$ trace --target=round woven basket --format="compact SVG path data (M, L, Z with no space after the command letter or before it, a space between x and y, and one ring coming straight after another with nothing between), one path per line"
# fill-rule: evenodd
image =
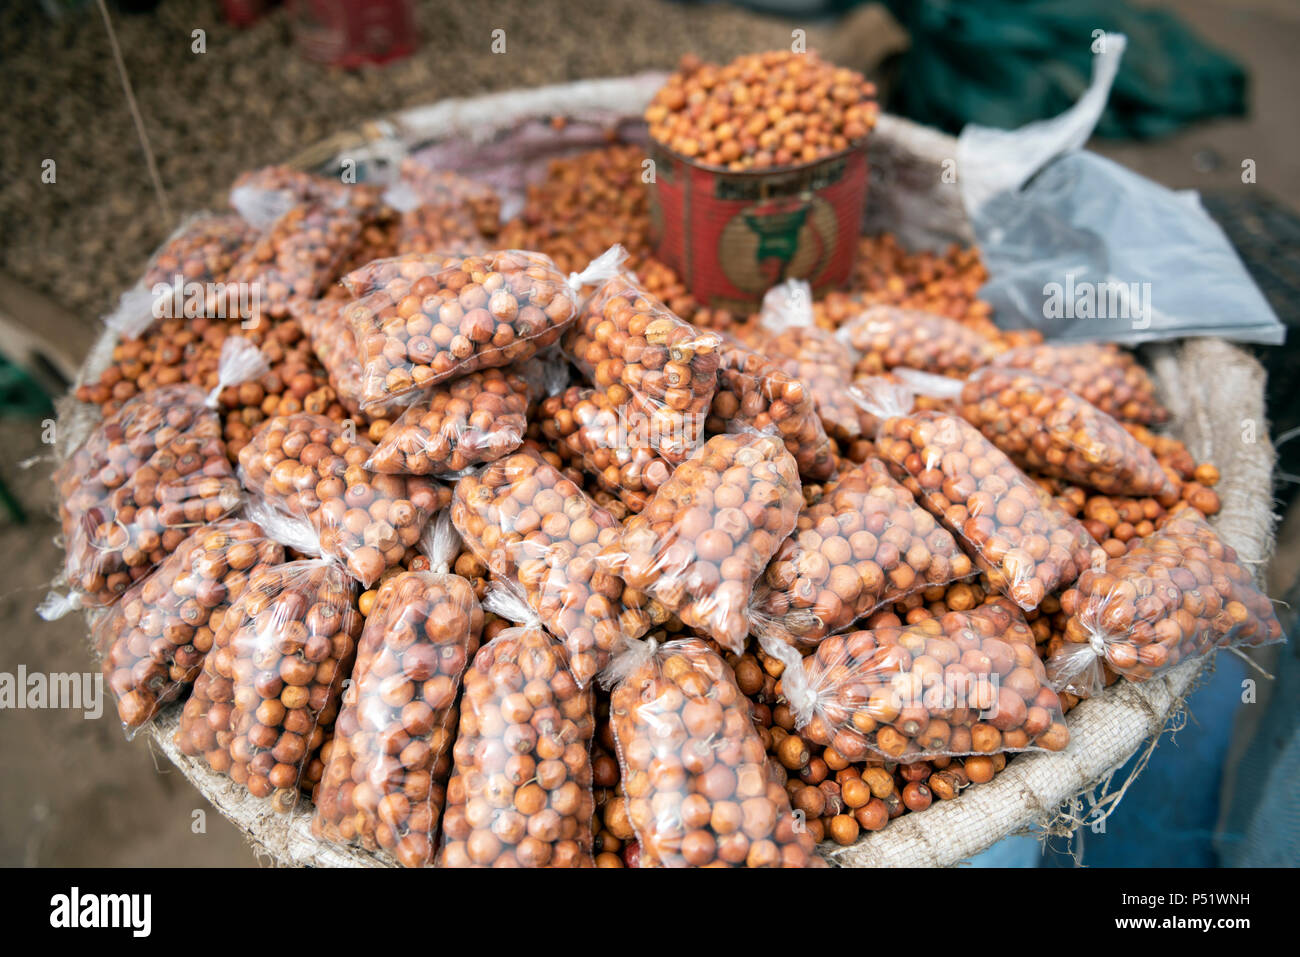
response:
M1070 712L1071 744L1065 752L1020 754L992 781L919 813L908 814L846 849L827 844L820 850L833 864L850 867L947 866L963 861L1008 835L1085 815L1098 785L1164 729L1207 662L1187 661L1160 678L1139 685L1122 681ZM302 168L327 168L345 156L364 169L384 166L402 149L424 151L441 167L471 171L494 182L507 196L502 215L511 215L526 184L541 175L551 158L607 143L611 133L628 140L645 141L639 116L664 77L656 74L574 83L438 103L414 109L345 132L300 154L294 162ZM1220 535L1262 579L1273 541L1271 482L1274 454L1265 432L1264 371L1248 353L1220 339L1199 339L1148 347L1146 353L1163 401L1173 413L1169 427L1199 461L1212 460L1220 466L1222 510L1213 521ZM885 114L868 141L871 179L863 232L893 231L908 248L934 248L973 241L957 188L942 182L943 161L956 155L955 139ZM305 800L288 816L178 750L173 741L181 707L173 705L147 731L151 745L168 758L220 812L241 829L260 858L281 865L394 866L385 855L318 842L309 831L311 805ZM59 444L65 454L81 442L98 417L96 409L68 397L60 401ZM93 346L77 382L95 380L109 362L115 341L106 331Z

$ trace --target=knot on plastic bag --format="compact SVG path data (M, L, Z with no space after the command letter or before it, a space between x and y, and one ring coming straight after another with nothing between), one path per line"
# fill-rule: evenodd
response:
M847 390L847 395L860 408L881 421L908 414L914 408L915 392L911 386L906 383L879 376L871 376L856 380Z
M422 204L420 195L409 182L399 180L388 187L382 195L382 201L400 213L406 213L419 208Z
M1104 686L1101 663L1105 656L1105 641L1099 634L1091 632L1088 643L1060 649L1047 660L1046 670L1052 687L1056 692L1067 691L1082 697L1089 697L1099 692Z
M941 399L951 400L959 398L966 384L963 380L935 374L912 368L899 367L892 370L892 374L899 379L911 391L913 398L918 395Z
M544 350L517 367L518 373L528 385L530 403L563 393L570 383L571 371L567 358L557 345Z
M237 336L231 336L224 341L218 364L218 382L208 395L205 401L207 408L217 408L220 394L227 386L237 385L266 374L270 368L269 363L258 347L248 340Z
M267 230L294 207L296 200L291 190L275 190L252 185L244 185L230 190L229 203L247 223L260 230Z
M258 500L249 503L245 509L245 518L262 528L267 538L303 554L321 558L327 561L338 561L332 556L324 555L317 530L306 520L275 508L264 501Z
M762 299L759 323L765 329L778 333L793 327L807 328L814 325L813 302L811 287L805 279L790 279L769 289Z
M782 692L789 706L798 728L805 728L811 721L816 709L817 695L810 682L800 654L794 647L772 635L759 635L760 648L769 656L781 662L784 667L781 677Z
M789 608L779 614L772 614L765 609L773 594L773 589L761 580L756 586L748 608L750 623L750 633L759 639L761 645L765 638L789 645L797 645L802 637L816 632L826 624L812 608Z
M494 580L481 603L483 609L520 627L528 628L543 629L544 625L537 613L529 606L523 596L519 594L511 584Z
M118 304L112 312L103 318L105 325L123 339L136 340L152 325L160 311L159 304L165 304L165 299L173 294L170 288L159 297L155 297L153 291L138 283L120 295Z
M614 652L609 663L597 678L601 686L607 690L617 684L621 683L652 659L659 649L660 643L654 636L642 639L624 638L622 646Z
M430 560L430 570L439 574L449 574L454 560L461 547L461 538L451 521L449 508L444 508L438 512L426 526L421 536L419 550Z
M856 380L849 390L849 394L866 411L882 420L908 414L913 409L916 394L912 387L905 382L881 376L872 376Z
M623 265L629 254L621 244L616 243L589 263L587 267L580 272L571 272L568 278L568 286L576 298L582 287L594 285L616 277L624 271Z
M38 605L36 609L37 614L45 621L52 621L57 620L74 611L80 610L83 606L81 593L73 591L65 595L51 590Z

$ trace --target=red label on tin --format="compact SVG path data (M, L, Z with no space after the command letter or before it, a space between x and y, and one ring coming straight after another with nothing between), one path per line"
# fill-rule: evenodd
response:
M728 173L696 167L653 145L656 172L650 198L655 254L680 275L694 298L709 306L746 314L757 306L766 290L790 278L807 279L816 292L845 282L849 277L860 232L867 182L866 150L860 149L791 171Z

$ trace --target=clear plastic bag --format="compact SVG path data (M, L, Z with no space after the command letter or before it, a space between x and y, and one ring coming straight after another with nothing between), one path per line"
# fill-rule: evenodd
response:
M502 602L497 593L488 593L487 605L508 621L522 618L533 623L504 630L479 650L465 674L452 776L448 784L443 843L438 859L439 867L593 867L593 781L591 751L594 729L594 688L581 689L573 678L562 643L542 629L528 609L511 596Z
M846 444L874 435L879 422L854 398L851 388L856 375L851 355L829 332L815 327L792 327L780 333L763 337L756 348L775 362L787 373L805 384L812 395L820 418L827 434L841 443Z
M258 232L240 217L232 214L215 215L205 213L192 217L182 224L155 253L140 282L124 293L113 312L104 317L105 324L123 339L137 339L160 318L188 318L187 302L205 303L206 289L192 300L188 296L198 287L223 280L242 255L255 241Z
M807 659L779 641L764 640L764 650L784 664L780 688L794 712L796 724L811 741L833 748L848 761L860 761L876 754L905 764L933 757L1035 750L1062 751L1070 742L1061 704L1038 657L1032 632L1017 608L1004 597L966 612L950 612L902 626L888 626L827 637Z
M236 215L203 213L189 218L154 255L143 277L143 286L152 291L157 284L173 286L178 275L183 283L220 281L237 262L241 251L247 248L257 235L256 229Z
M705 422L717 385L721 339L717 333L699 330L678 317L648 292L628 273L606 280L586 302L573 329L566 336L564 346L576 365L629 419L628 433L633 436L647 434L652 448L670 464L678 464L699 447L705 436Z
M805 279L789 279L767 290L763 297L758 317L758 323L762 330L773 335L778 335L792 328L807 329L816 327L813 306L813 293L810 285Z
M645 590L687 625L711 636L730 651L742 651L750 626L749 606L752 588L777 550L794 529L803 501L797 466L779 439L763 434L747 434L715 436L676 469L641 513L630 518L617 536L598 556L601 566L626 581L630 587Z
M198 675L228 608L244 593L250 577L285 560L283 547L266 537L258 525L241 519L222 520L197 530L148 577L131 588L95 626L94 639L105 682L116 698L118 715L128 739L150 724L164 706L181 698Z
M219 520L239 507L243 498L225 452L220 418L206 406L203 393L189 384L152 389L126 402L118 412L101 421L88 438L54 474L64 539L66 579L83 605L105 605L110 603L175 550L194 527ZM54 616L70 607L46 611Z
M479 252L488 249L488 237L495 236L500 227L500 197L492 188L448 170L436 170L408 156L400 164L398 181L385 192L384 199L402 213L397 233L397 255L423 254L456 250Z
M1052 381L1021 370L986 367L971 374L962 390L958 413L1023 468L1084 485L1108 495L1149 496L1176 501L1179 486L1167 475L1150 451L1129 434L1121 424L1080 397Z
M597 567L596 555L616 540L621 527L609 512L596 505L580 488L534 451L524 449L460 479L455 488L451 510L452 520L466 543L497 577L515 589L547 628L565 643L568 664L580 686L586 687L625 638L637 638L668 618L668 612L644 592L626 586L616 575Z
M259 378L267 373L270 369L269 363L259 347L248 340L238 336L229 336L223 341L218 363L216 384L209 393L206 399L207 407L215 409L219 407L221 394L226 389Z
M455 535L443 535L452 552L430 558L437 570L403 572L382 583L358 643L357 658L333 735L323 751L324 774L314 793L313 833L335 842L391 852L404 867L432 865L450 768L451 746L458 717L456 703L464 669L478 647L484 616L469 581L444 571L454 552Z
M1113 344L1091 343L1063 344L1043 343L1012 348L993 359L995 366L1023 369L1048 379L1070 390L1115 419L1149 426L1161 424L1168 420L1169 414L1156 398L1154 382L1131 353Z
M229 204L245 221L258 230L268 230L295 206L320 197L323 189L337 188L338 184L302 170L286 165L271 165L241 173L233 183L228 196Z
M214 772L225 774L259 798L272 797L275 810L287 813L295 807L300 791L309 795L324 772L318 753L337 717L342 684L351 670L363 620L356 606L356 586L343 567L332 560L304 560L265 568L250 577L246 590L225 615L182 714L175 741L184 754L201 757Z
M1128 343L1210 336L1273 345L1282 343L1286 331L1220 227L1191 192L1171 190L1082 147L1089 130L1077 125L1068 137L1042 136L1047 120L1013 131L966 127L958 144L956 160L968 217L991 280L978 291L1005 328L1032 328L1055 340L1106 339ZM1176 85L1167 74L1158 81L1167 89Z
M427 520L438 508L439 489L432 479L418 476L376 474L364 468L375 447L363 437L349 434L348 426L321 415L298 413L266 420L239 454L240 478L244 486L270 506L310 522L320 539L322 553L344 562L349 573L368 588L387 570L400 564L408 549L416 545Z
M718 383L705 427L709 433L753 431L777 435L795 459L802 479L813 482L824 481L834 474L836 466L833 448L823 428L810 392L803 383L787 374L766 358L729 339L725 339L719 351Z
M350 415L360 419L395 419L411 403L411 396L407 395L388 403L372 406L367 414L361 409L363 372L354 332L344 313L345 300L337 298L325 298L303 303L294 312L311 342L313 353L326 371L329 383L340 402Z
M1072 518L979 431L957 415L928 411L899 414L898 397L910 404L906 388L887 384L877 389L868 389L875 414L883 420L876 442L880 455L903 485L957 537L973 550L978 568L987 575L992 586L1027 611L1036 608L1049 593L1072 582L1088 566L1097 544L1080 522Z
M376 187L364 185L347 186L328 180L315 180L308 197L297 202L275 221L229 272L223 288L210 290L206 305L208 315L240 319L251 328L265 318L279 320L289 317L300 305L319 296L340 270L361 238L366 219L374 214L381 193Z
M520 447L527 429L527 414L532 386L515 367L482 370L433 387L427 394L418 398L384 433L365 467L378 472L457 477L471 467L496 460Z
M816 325L813 314L811 289L804 280L789 280L767 291L759 316L759 329L753 347L806 386L813 397L818 414L828 435L843 443L849 443L874 434L877 422L851 394L850 388L855 377L856 354L837 339L833 333Z
M819 503L801 510L794 534L783 542L755 590L753 606L754 630L799 645L813 645L880 608L930 587L944 585L972 574L972 563L950 534L931 513L918 504L910 492L891 478L886 465L875 458L840 474Z
M525 360L556 341L577 313L577 301L573 289L547 256L532 252L505 249L480 256L456 257L410 255L376 261L350 274L343 280L354 300L344 309L354 331L363 364L362 396L364 409L416 394L436 383L483 369Z
M874 376L898 366L960 378L993 360L1000 350L997 344L980 333L948 317L916 310L879 305L869 308L856 318L841 326L836 335L860 354L854 371L859 376Z
M1082 573L1075 587L1062 594L1061 607L1068 616L1062 644L1048 660L1048 670L1055 686L1083 698L1098 693L1104 685L1103 664L1132 681L1145 681L1162 674L1187 658L1204 655L1219 647L1252 647L1283 640L1281 627L1268 596L1259 590L1232 548L1223 543L1200 513L1187 507L1176 512L1150 536L1132 539L1128 552L1112 559L1100 554L1093 566Z
M619 678L611 695L610 718L616 742L627 813L640 845L640 867L822 867L811 832L792 810L787 792L770 774L764 744L752 722L749 703L736 684L734 673L721 656L699 638L664 642L638 642L616 658L610 676Z
M630 511L639 512L671 474L672 468L651 446L647 428L629 437L626 431L627 421L606 393L595 389L572 386L559 395L549 397L542 402L539 413L542 434L594 476L601 488L616 496Z

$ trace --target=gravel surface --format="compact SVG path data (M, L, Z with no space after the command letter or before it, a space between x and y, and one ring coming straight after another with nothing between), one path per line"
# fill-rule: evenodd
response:
M219 23L214 0L177 0L146 16L111 14L174 219L222 201L225 188L240 171L290 157L305 146L369 117L447 97L673 66L684 52L722 61L743 52L790 44L792 24L720 5L690 6L658 0L563 0L418 4L422 44L414 56L385 66L348 73L308 62L292 50L289 19L282 8L244 31ZM113 61L105 27L93 2L55 24L36 11L34 2L0 6L0 82L7 118L0 130L0 226L0 269L50 296L90 322L114 303L119 292L138 277L152 251L174 226L163 219ZM506 30L506 53L490 52L494 29ZM193 30L206 30L206 53L191 52ZM42 183L42 163L54 159L56 183ZM813 47L825 35L810 26L807 41Z

